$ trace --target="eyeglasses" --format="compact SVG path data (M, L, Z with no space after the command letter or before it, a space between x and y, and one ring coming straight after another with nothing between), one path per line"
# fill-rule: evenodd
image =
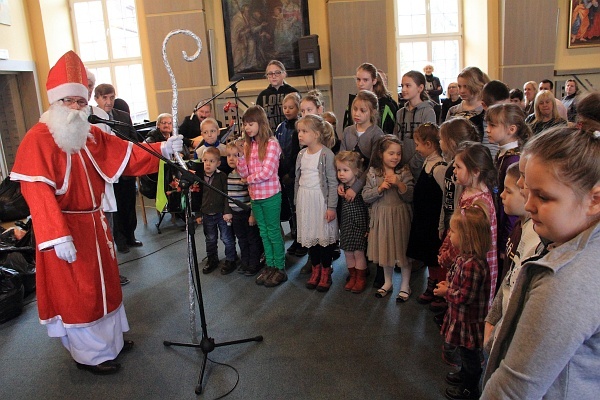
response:
M270 78L270 77L279 76L283 73L281 70L277 70L279 71L270 72L266 73L265 77Z
M67 97L59 100L62 101L64 105L69 106L73 104L73 103L77 103L80 107L84 107L88 105L88 104L87 100L82 99L76 100L72 98Z

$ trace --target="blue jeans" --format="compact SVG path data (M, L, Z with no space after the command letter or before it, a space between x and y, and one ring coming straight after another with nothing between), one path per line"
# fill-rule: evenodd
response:
M236 255L235 239L233 233L232 227L230 226L224 221L222 212L213 215L203 214L202 217L203 230L205 235L206 251L208 256L218 256L218 235L220 231L221 239L225 246L226 261L235 261Z

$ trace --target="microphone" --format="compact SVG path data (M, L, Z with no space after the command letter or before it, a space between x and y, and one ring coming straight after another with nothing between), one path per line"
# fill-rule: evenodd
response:
M132 128L132 125L120 121L103 119L91 113L88 117L88 122L92 124L100 124L102 123L107 125L111 127L121 126L122 127Z

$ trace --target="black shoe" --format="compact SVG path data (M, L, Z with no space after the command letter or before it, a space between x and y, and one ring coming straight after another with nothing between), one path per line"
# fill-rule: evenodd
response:
M220 271L222 275L226 275L232 273L236 268L236 262L234 261L230 261L226 260L224 265L221 267Z
M301 257L305 256L308 252L308 248L303 246L299 245L295 252L295 256L300 257Z
M130 250L129 246L125 245L121 246L117 246L117 250L120 254L121 253L125 254L130 252Z
M119 275L120 279L120 282L121 286L124 286L128 284L129 282L130 284L130 280L126 277L122 275Z
M127 242L127 245L130 247L139 247L143 246L143 243L141 241L137 240L135 240Z
M122 353L128 352L132 350L134 346L134 341L130 340L124 340L124 344L122 349L121 352Z
M479 391L476 387L471 390L464 387L453 387L446 388L445 394L448 399L453 400L462 400L479 399L480 395Z
M287 250L287 253L291 255L295 255L295 254L297 250L300 246L300 244L296 241L294 239L294 241Z
M460 374L460 370L455 372L449 372L446 376L445 381L449 384L453 386L460 386L463 382L463 380Z
M248 265L242 262L236 272L240 274L245 274L248 269Z
M219 266L219 262L218 257L214 256L209 256L205 266L202 270L203 274L208 274L215 270Z
M262 267L259 265L255 266L248 266L245 271L244 274L246 276L253 276L257 274L261 269Z
M332 260L337 260L341 255L341 250L339 246L339 242L340 241L336 242L336 245L333 251L332 256L333 256Z
M91 365L81 364L76 362L77 368L82 370L86 370L98 375L104 375L113 374L119 371L121 365L113 360L109 360L104 362L97 365Z

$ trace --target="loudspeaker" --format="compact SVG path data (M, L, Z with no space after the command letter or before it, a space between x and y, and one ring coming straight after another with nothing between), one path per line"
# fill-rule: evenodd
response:
M321 69L320 49L318 42L318 35L314 34L316 35L311 35L298 38L298 46L300 65L300 69L305 70L317 70Z

